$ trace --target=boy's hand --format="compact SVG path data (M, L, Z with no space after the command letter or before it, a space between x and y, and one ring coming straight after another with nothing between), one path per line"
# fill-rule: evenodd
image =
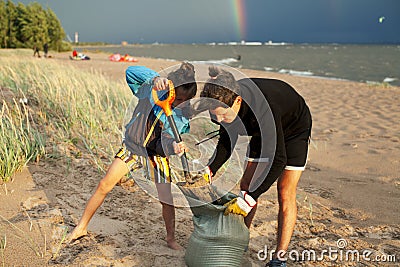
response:
M154 83L153 89L158 90L156 91L165 90L169 88L169 82L167 78L159 77L155 77L153 80L153 85Z
M188 149L184 142L182 142L176 143L174 140L173 145L174 153L180 157L182 156L185 151L188 151Z

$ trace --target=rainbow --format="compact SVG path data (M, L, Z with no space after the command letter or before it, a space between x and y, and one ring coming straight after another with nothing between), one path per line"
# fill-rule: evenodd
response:
M237 28L239 40L244 40L246 36L246 19L245 0L232 0L233 8L235 19L235 23Z

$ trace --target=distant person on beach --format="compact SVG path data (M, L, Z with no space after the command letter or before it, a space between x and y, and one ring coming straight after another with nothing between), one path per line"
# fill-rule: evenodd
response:
M72 58L70 55L70 59L73 60L90 60L90 57L82 53L79 53L75 50L73 50L72 54Z
M168 156L175 154L182 154L187 148L183 142L176 143L168 130L169 126L168 120L161 108L155 105L152 96L152 88L158 91L169 89L168 80L172 81L175 86L176 97L172 105L173 109L173 116L180 133L186 133L189 129L189 120L184 114L185 107L188 105L186 101L194 97L197 91L197 85L195 81L195 72L192 64L184 62L178 69L168 74L166 78L161 77L157 72L142 66L130 66L126 71L126 80L130 88L139 101L133 112L131 120L126 126L125 138L120 149L117 153L105 176L99 183L96 190L88 201L82 216L78 224L66 240L71 242L87 234L87 226L92 217L107 195L120 180L130 171L134 171L143 168L146 178L153 180L155 183L159 199L162 205L162 213L167 233L166 240L169 247L176 250L183 249L175 240L175 209L173 205L173 197L171 191L171 174Z
M48 56L48 43L47 42L45 43L43 49L44 47L44 57L47 58Z
M90 60L90 57L82 53L78 53L77 58L79 58L81 60Z
M277 185L279 205L277 243L276 249L277 253L267 266L286 266L285 258L297 218L296 191L298 182L306 164L312 121L310 111L303 98L288 84L282 81L273 79L251 78L242 79L237 81L231 73L216 67L209 67L210 78L206 83L201 93L202 98L208 98L203 109L208 109L211 117L214 122L220 125L219 133L220 135L215 152L208 165L214 175L230 157L239 135L250 136L246 160L245 169L240 181L240 192L239 197L226 204L225 214L233 213L244 215L246 226L250 227L256 211L258 198L270 188L277 179ZM245 131L239 132L239 122L244 126ZM219 101L209 101L214 99Z
M39 47L36 45L35 44L33 48L34 52L33 56L36 57L37 54L38 58L40 58Z

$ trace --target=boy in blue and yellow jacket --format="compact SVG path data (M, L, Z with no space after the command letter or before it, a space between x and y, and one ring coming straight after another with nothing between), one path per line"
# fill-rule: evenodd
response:
M120 180L124 176L131 170L143 168L146 178L153 180L156 185L159 199L162 205L162 213L167 233L166 240L169 247L177 250L182 248L175 240L175 212L171 190L171 175L168 157L170 155L183 153L186 148L183 142L176 143L171 132L167 119L161 108L154 104L151 93L153 89L157 90L160 99L166 96L161 93L168 88L168 80L172 81L175 86L176 96L172 106L174 119L180 133L187 133L189 129L189 119L184 113L184 106L196 95L197 89L193 64L183 62L178 69L168 74L167 78L160 77L157 72L142 66L131 66L126 71L126 80L132 92L138 99L138 103L129 122L125 127L125 134L122 146L116 155L105 176L99 183L96 190L88 201L79 223L68 237L69 243L87 234L87 226L92 217L107 195Z

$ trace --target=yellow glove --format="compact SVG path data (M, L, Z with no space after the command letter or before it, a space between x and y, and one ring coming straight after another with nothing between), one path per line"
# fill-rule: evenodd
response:
M224 212L224 215L228 215L230 213L241 215L245 217L246 217L251 210L257 203L246 191L241 191L239 197L233 199L224 205L226 208Z
M205 181L209 184L213 183L212 182L212 174L210 169L207 165L205 168L197 172L197 175L201 175Z
M203 171L203 177L210 185L212 182L212 174L210 168L207 166Z

